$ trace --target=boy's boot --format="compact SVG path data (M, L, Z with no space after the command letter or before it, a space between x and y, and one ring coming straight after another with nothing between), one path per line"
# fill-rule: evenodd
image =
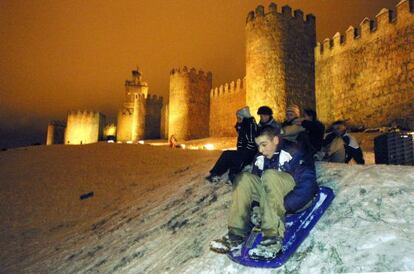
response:
M267 261L275 258L280 251L282 250L282 243L283 239L279 237L275 236L271 236L273 237L263 237L260 243L254 248L250 250L249 251L249 257L256 260L263 260Z
M229 232L228 234L224 236L220 239L214 240L210 242L210 250L211 250L217 253L225 254L236 251L241 250L242 246L244 242L244 237L233 234Z
M212 173L208 176L204 178L211 183L215 183L213 184L220 182L221 178L221 177L213 173Z

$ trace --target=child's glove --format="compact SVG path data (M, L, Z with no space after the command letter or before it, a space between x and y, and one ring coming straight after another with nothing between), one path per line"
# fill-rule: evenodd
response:
M288 153L282 150L280 153L279 158L280 167L281 165L282 167L285 163L290 161L291 159L292 161L292 156Z
M255 162L254 165L258 167L258 169L262 171L264 168L264 157L265 156L261 155L257 157Z
M323 160L325 156L325 152L320 151L313 155L314 160L318 161L322 161Z

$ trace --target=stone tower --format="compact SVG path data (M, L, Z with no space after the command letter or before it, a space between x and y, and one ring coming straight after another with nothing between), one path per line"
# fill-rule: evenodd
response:
M64 122L58 121L52 121L48 123L47 134L46 145L61 144L65 143L64 142L64 135L66 126Z
M281 121L285 118L286 104L298 104L301 108L308 107L315 108L315 86L314 49L316 42L315 16L307 15L304 21L302 10L295 10L292 16L292 9L288 6L283 6L279 13L276 4L271 3L266 13L263 6L259 6L248 14L246 22L246 102L254 115L260 105L268 105L273 109L275 118Z
M129 141L136 142L140 139L144 138L145 130L146 101L148 95L148 84L142 81L141 71L137 67L137 70L132 71L132 80L126 80L125 85L125 100L123 108L118 114L117 140L123 142Z
M80 110L76 111L69 111L67 118L67 124L64 137L64 144L69 145L86 144L95 143L103 139L103 131L105 123L105 116L99 112L91 111L83 111Z
M194 68L188 70L186 66L181 69L173 69L170 74L170 86L169 93L168 136L174 135L179 140L184 140L209 137L209 120L210 98L210 92L212 85L212 76L211 71L205 74L202 70L197 72Z

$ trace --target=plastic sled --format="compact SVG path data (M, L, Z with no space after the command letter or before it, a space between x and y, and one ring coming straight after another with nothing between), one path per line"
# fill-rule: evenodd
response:
M324 213L331 203L335 196L332 189L325 187L320 187L320 190L313 202L308 208L300 212L285 216L285 232L282 250L274 259L267 261L251 259L248 254L249 250L257 246L262 237L262 233L253 229L240 251L233 254L232 253L228 254L230 259L235 262L245 266L263 268L276 268L282 266L290 257L309 234L312 229Z

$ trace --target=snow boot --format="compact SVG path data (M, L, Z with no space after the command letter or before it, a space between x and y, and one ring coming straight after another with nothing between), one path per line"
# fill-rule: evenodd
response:
M210 242L210 250L211 250L217 253L224 254L236 252L241 250L243 244L245 239L243 237L230 233L227 234L220 239L214 240Z
M282 239L279 237L274 236L270 237L263 237L263 238L259 244L254 248L250 250L249 251L249 257L256 260L262 260L266 261L274 259L277 255L282 249Z
M215 184L220 182L221 181L221 177L215 174L211 174L208 176L204 178L211 183Z
M251 217L250 219L252 224L256 227L260 227L261 225L261 216L260 207L258 206L254 206L251 211Z

